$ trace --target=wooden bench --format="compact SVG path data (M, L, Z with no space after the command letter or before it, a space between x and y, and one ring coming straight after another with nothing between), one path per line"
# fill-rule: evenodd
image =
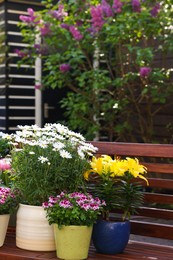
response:
M123 254L109 255L103 255L97 253L91 243L88 260L103 260L124 259L129 260L133 259L140 260L142 259L147 260L173 260L173 145L159 144L146 144L124 143L114 142L116 143L104 142L91 142L98 147L98 154L106 154L124 157L124 156L137 157L142 164L145 164L148 169L148 178L150 186L145 189L145 204L138 210L139 214L132 217L131 222L132 226L131 233L132 233L131 238ZM4 246L0 248L0 260L32 260L36 259L45 260L51 259L52 260L57 259L55 252L33 252L20 249L15 246L15 232L10 230L9 229Z

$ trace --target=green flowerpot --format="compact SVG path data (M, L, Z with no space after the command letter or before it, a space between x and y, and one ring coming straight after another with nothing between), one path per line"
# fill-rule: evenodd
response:
M92 226L89 227L85 226L64 226L63 225L61 229L59 229L57 224L54 224L54 229L56 248L56 253L58 258L68 260L78 260L85 259L88 257L88 253L91 239L92 231Z

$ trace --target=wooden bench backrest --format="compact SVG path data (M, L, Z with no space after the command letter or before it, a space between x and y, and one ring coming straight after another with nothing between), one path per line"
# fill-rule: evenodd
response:
M153 237L169 239L173 239L173 145L161 144L154 144L132 143L108 142L94 142L93 140L92 144L98 148L97 155L106 154L113 156L128 157L137 157L141 163L147 167L147 177L149 181L149 188L146 188L145 195L145 200L144 205L138 211L138 215L131 218L132 227L132 234Z

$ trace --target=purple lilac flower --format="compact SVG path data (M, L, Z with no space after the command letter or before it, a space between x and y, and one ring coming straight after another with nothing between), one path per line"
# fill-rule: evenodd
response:
M41 84L35 84L35 88L36 90L40 90L42 86Z
M40 44L34 44L34 48L37 54L45 55L48 54L48 47Z
M138 0L132 0L132 7L134 12L141 12L141 8L140 1Z
M35 21L37 17L36 15L35 17L35 13L33 9L32 8L28 8L27 10L28 14L28 16L20 15L19 18L21 21L29 24L32 23L37 24L41 21Z
M83 25L83 21L81 20L77 20L76 23L77 26L82 26Z
M50 28L50 24L47 23L43 25L40 29L41 35L44 36L49 35L51 32Z
M150 12L153 17L156 17L160 10L160 6L161 8L160 3L156 3L156 5L152 8L151 12Z
M113 3L112 9L113 8L115 13L121 13L123 4L120 0L114 0Z
M56 18L56 19L61 21L61 19L62 21L64 17L69 15L68 14L68 13L64 11L64 5L60 4L58 10L55 10L51 11L51 13L52 17Z
M69 71L71 67L69 64L61 64L59 68L61 72L63 72L64 73Z
M68 30L69 30L69 26L70 27L68 24L64 23L63 22L60 26L60 27L65 29Z
M78 29L74 26L70 26L69 29L72 35L76 40L80 41L83 37L83 36Z
M113 12L110 5L105 1L107 0L102 0L102 4L101 5L103 13L106 17L112 17L113 16Z
M20 49L15 49L14 53L15 52L20 58L23 58L27 56L29 54L27 52L19 50Z
M94 28L97 33L100 29L101 30L102 27L104 23L103 14L102 6L100 5L96 5L98 6L91 6L91 9L90 10L92 19L91 20L92 25Z
M150 67L141 67L140 70L140 76L143 77L148 77L151 72L152 71Z

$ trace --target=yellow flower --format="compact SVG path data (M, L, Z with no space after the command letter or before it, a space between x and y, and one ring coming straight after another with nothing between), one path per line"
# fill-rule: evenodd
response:
M91 168L91 169L84 173L84 177L87 181L91 172L95 173L104 178L105 177L109 177L113 179L113 178L120 177L120 178L125 176L126 174L130 174L132 178L140 178L146 181L148 186L148 180L143 176L147 171L146 167L140 164L137 158L131 158L127 157L125 160L115 159L113 160L110 156L106 155L101 155L103 156L98 158L94 157L93 156L91 163L90 162Z
M112 161L111 168L111 175L109 176L114 177L121 177L125 175L123 174L127 171L127 167L123 160L118 160L114 159L116 160Z
M133 159L128 157L126 158L126 162L128 166L128 171L134 178L138 178L138 177L145 180L147 183L148 186L148 180L141 174L145 174L147 172L147 168L144 166L140 164L139 163L138 159L136 158Z

